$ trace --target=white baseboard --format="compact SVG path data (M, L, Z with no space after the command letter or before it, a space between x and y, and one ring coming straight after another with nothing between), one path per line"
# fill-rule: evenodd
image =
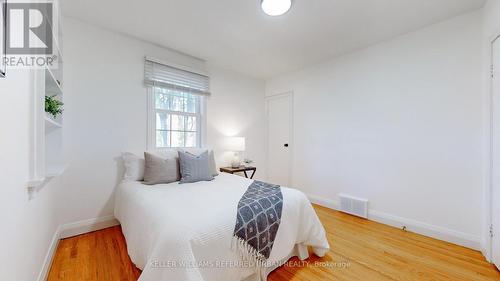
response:
M400 217L390 214L370 209L368 210L368 219L374 221L398 228L405 226L407 230L413 232L426 236L452 243L476 250L482 250L481 243L481 237L442 227L406 218ZM334 200L324 198L312 195L308 195L309 199L314 203L322 206L336 210L339 210L339 204Z
M482 253L485 257L488 262L493 263L492 259L491 248L490 242L486 239L482 239L481 242L481 251Z
M307 196L310 200L312 203L325 207L336 210L339 210L339 204L337 201L321 197L312 195L307 195Z
M44 281L47 279L51 264L52 264L53 257L57 248L60 239L59 237L60 227L58 227L55 232L53 236L52 240L47 253L45 257L43 265L38 277L37 281Z
M113 215L103 217L84 220L72 223L62 225L60 228L60 239L62 239L87 233L118 225L120 224Z
M408 231L411 231L426 236L452 243L476 250L480 250L481 248L480 237L466 233L418 221L412 219L404 218L373 210L369 210L369 219L381 223L399 228L406 226Z
M90 232L95 231L114 226L119 225L119 223L113 215L79 221L77 222L60 225L56 230L50 245L39 275L38 277L38 281L44 281L47 279L51 264L58 245L60 240L66 238Z

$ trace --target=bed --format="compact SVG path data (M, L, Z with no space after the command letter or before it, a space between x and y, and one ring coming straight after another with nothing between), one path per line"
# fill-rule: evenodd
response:
M307 197L298 190L282 187L283 207L281 222L271 253L264 268L257 270L243 261L231 247L238 202L248 187L254 181L239 176L222 173L212 181L186 184L171 183L146 186L137 181L124 181L118 186L115 199L115 216L120 221L127 244L128 253L132 261L142 272L139 281L244 281L267 280L267 275L294 255L305 260L308 256L308 246L312 246L313 253L321 257L325 255L329 248L324 229Z

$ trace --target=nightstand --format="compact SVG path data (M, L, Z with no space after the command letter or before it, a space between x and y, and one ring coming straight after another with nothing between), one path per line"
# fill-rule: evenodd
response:
M246 178L248 178L247 171L252 171L252 176L251 174L250 179L254 179L253 178L256 172L257 167L246 166L242 166L237 168L227 167L220 168L220 172L223 172L232 174L240 172L243 172Z

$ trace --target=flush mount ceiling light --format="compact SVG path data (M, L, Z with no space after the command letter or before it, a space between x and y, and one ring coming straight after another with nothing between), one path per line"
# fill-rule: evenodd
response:
M261 5L262 9L267 15L272 16L279 16L284 14L290 10L292 4L292 0L261 0Z

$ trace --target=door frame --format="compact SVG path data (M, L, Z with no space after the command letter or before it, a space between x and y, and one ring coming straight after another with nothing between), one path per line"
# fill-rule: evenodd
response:
M266 153L266 166L269 167L269 102L276 99L285 97L289 97L289 110L290 114L289 118L290 122L289 127L290 137L289 141L290 153L290 160L288 182L290 189L293 185L294 147L294 91L289 91L287 92L277 94L269 95L265 97L265 113L266 131L265 130L266 137L266 145L265 149ZM269 175L267 173L267 178Z
M489 124L488 123L489 136L487 148L488 152L487 162L487 182L484 197L486 208L486 223L485 244L483 247L483 254L490 263L493 263L493 242L489 230L493 223L493 203L492 199L493 191L493 169L494 161L493 157L494 133L493 135L494 127L494 108L493 103L494 99L493 78L494 78L491 74L491 69L494 65L494 43L500 43L500 30L498 30L491 38L489 42L489 62L488 69L489 80L488 78L489 85L488 96Z

